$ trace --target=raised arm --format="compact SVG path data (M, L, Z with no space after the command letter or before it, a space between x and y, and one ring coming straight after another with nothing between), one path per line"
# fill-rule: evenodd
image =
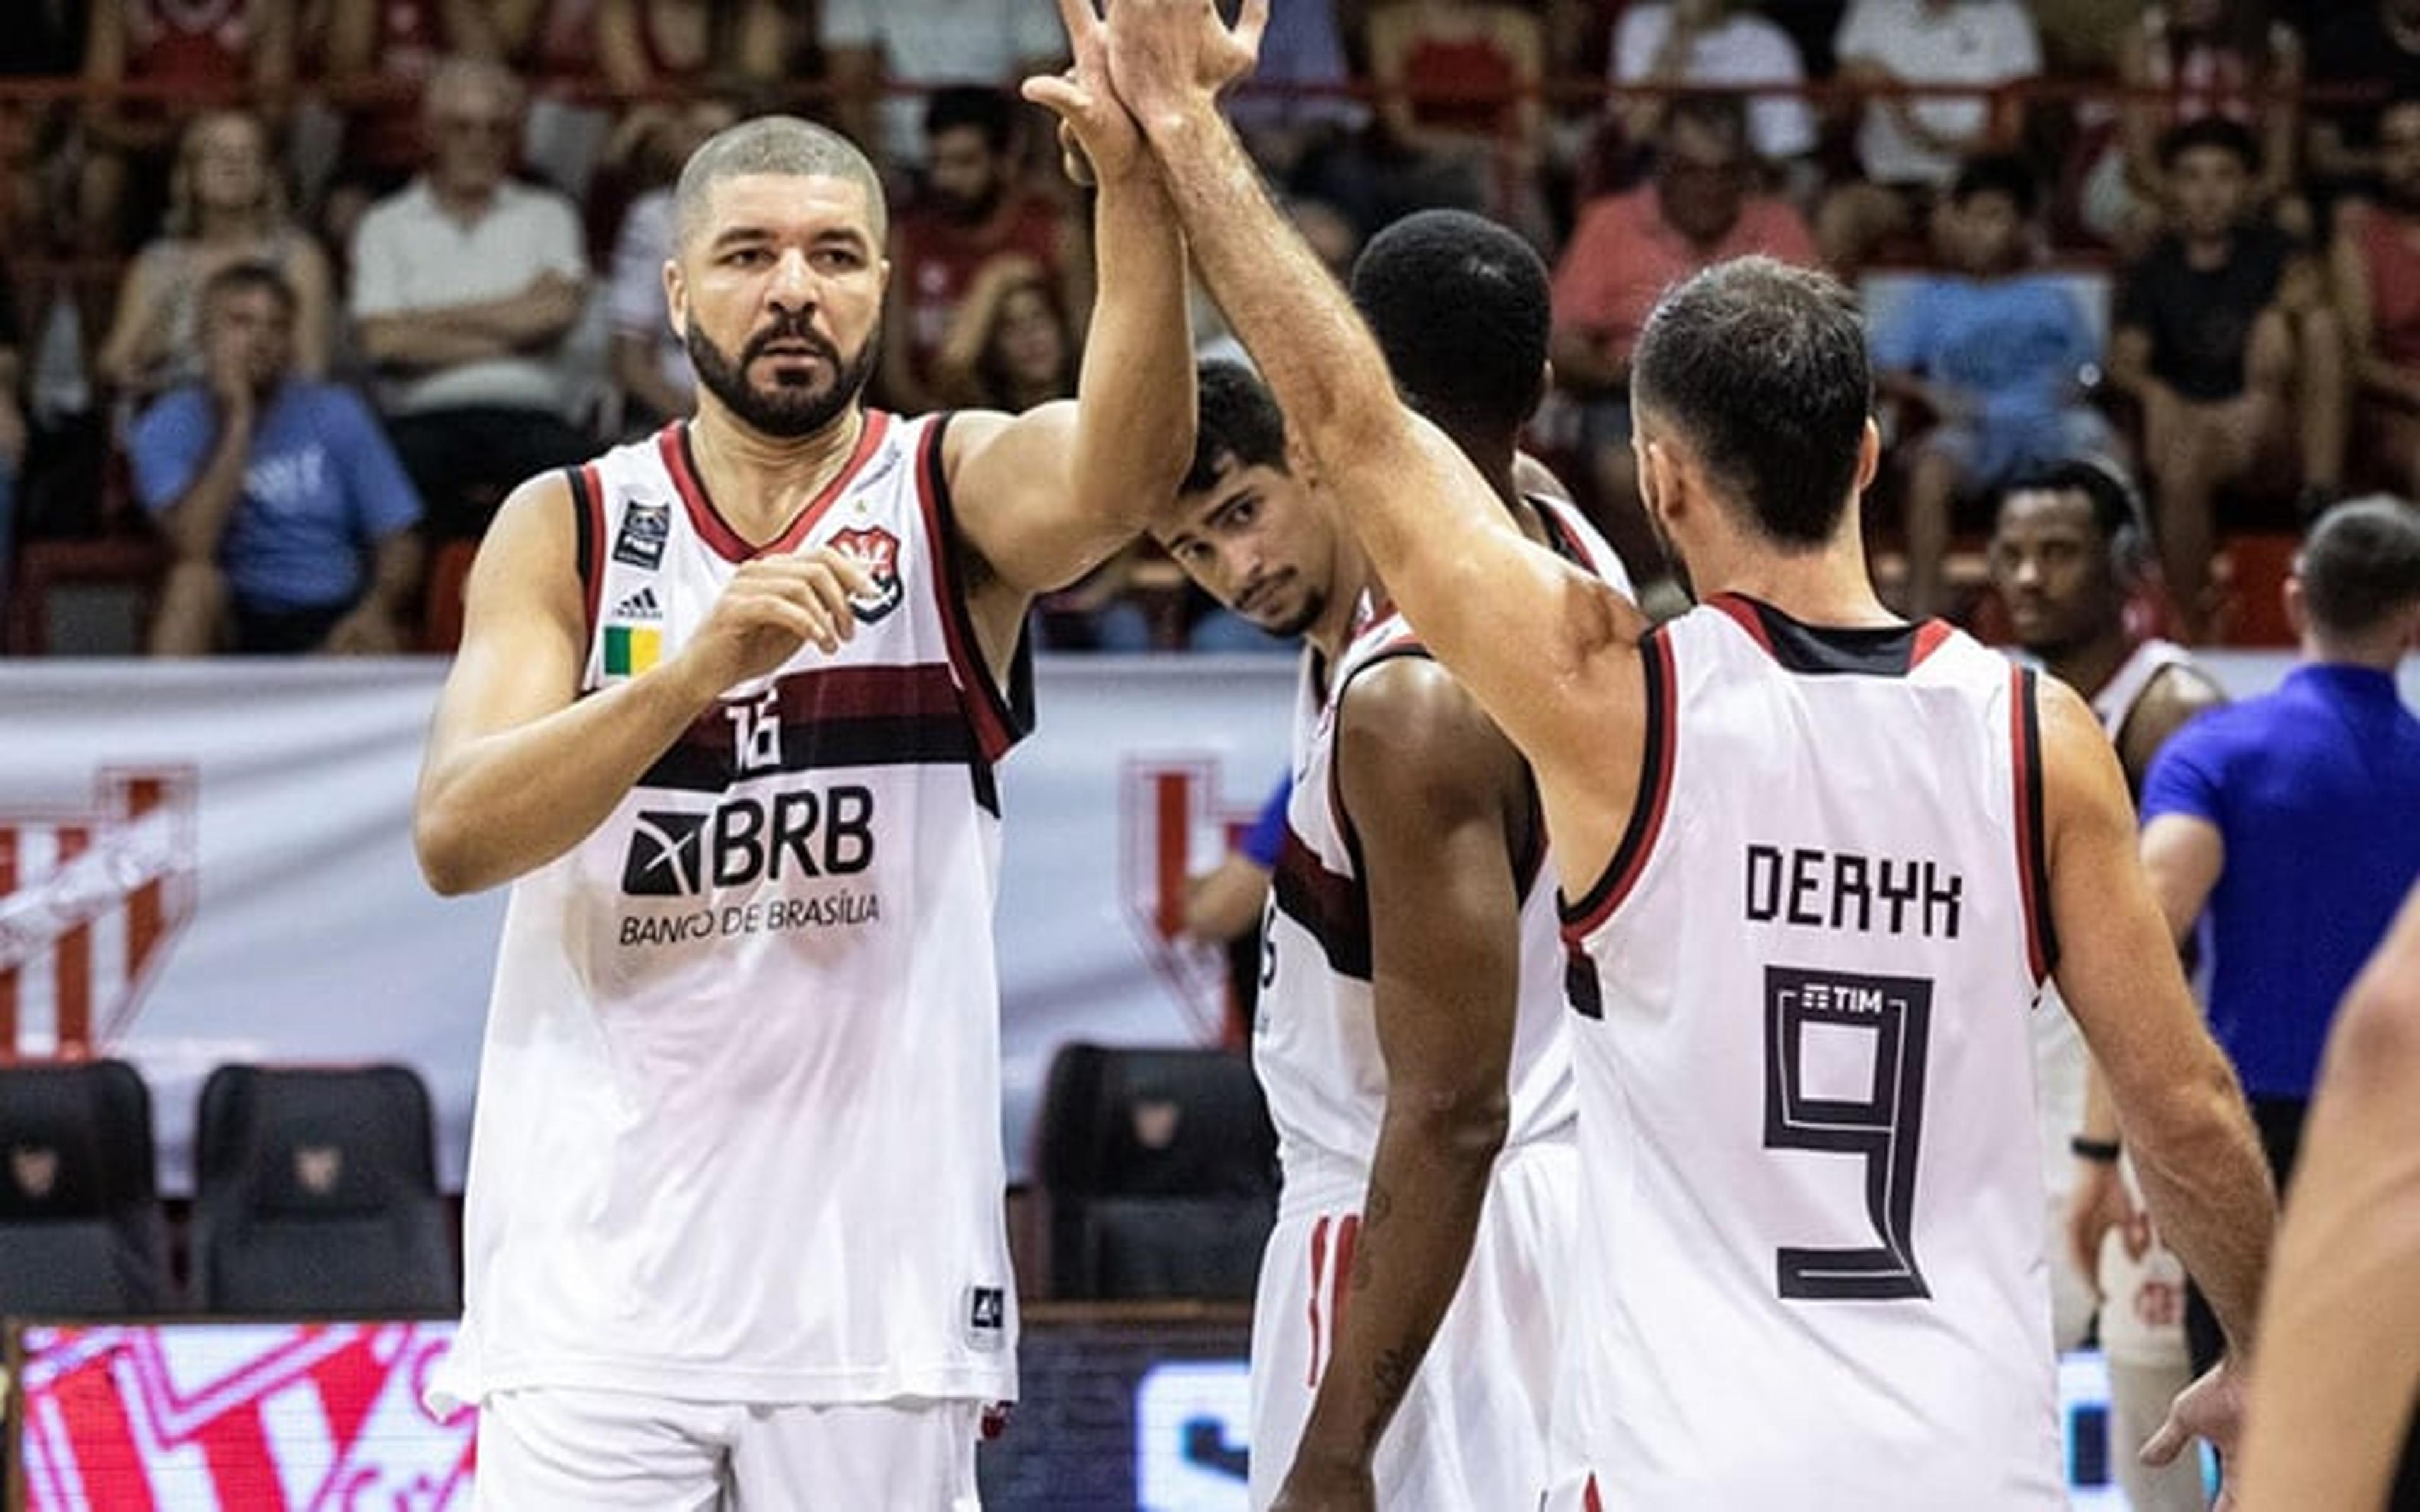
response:
M1386 583L1431 648L1539 769L1566 864L1585 866L1588 851L1609 855L1629 801L1573 813L1582 793L1613 787L1564 779L1603 762L1629 737L1607 728L1602 712L1641 686L1635 655L1600 656L1627 649L1645 625L1621 595L1518 533L1494 492L1451 440L1399 404L1384 357L1346 295L1266 196L1253 163L1215 107L1218 89L1248 70L1267 4L1252 0L1232 32L1206 0L1117 0L1109 28L1115 85L1149 140L1203 277Z
M493 887L546 864L576 845L606 819L654 762L729 687L777 668L809 639L829 650L854 628L846 594L872 592L872 582L845 559L828 551L765 559L743 565L696 634L677 654L646 672L583 698L578 696L587 641L568 485L549 473L521 486L505 502L485 539L466 587L464 637L438 703L416 800L414 841L425 875L435 889L450 895Z
M1385 1106L1336 1338L1278 1507L1370 1504L1372 1459L1453 1297L1469 1258L1495 1160L1505 1140L1520 969L1520 888L1513 846L1535 842L1518 756L1441 667L1404 658L1372 669L1350 687L1340 715L1338 768L1369 894L1375 1031L1387 1072Z
M2420 887L2413 888L2386 939L2348 995L2326 1053L2264 1304L2269 1340L2253 1387L2248 1436L2236 1493L2242 1512L2382 1505L2420 1380Z
M2055 979L2107 1084L2152 1218L2209 1297L2236 1355L2247 1351L2275 1207L2267 1167L2233 1071L2205 1027L2188 991L2169 931L2136 856L2133 817L2118 759L2086 706L2065 686L2043 679L2040 692L2052 918L2060 951ZM2226 1449L2234 1426L2233 1385L2221 1381L2195 1423Z
M996 668L1012 647L1031 595L1072 582L1111 555L1171 501L1192 455L1196 407L1182 236L1156 171L1128 118L1109 89L1102 24L1088 0L1060 0L1076 62L1068 73L1027 80L1025 97L1054 111L1096 185L1097 289L1075 400L1042 406L1016 417L975 411L952 424L944 455L964 545L979 562L973 617Z

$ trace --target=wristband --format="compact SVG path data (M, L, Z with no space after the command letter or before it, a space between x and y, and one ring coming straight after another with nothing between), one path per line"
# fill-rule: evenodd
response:
M2121 1154L2121 1144L2116 1140L2101 1140L2076 1134L2070 1142L2071 1153L2078 1158L2097 1164L2115 1164Z

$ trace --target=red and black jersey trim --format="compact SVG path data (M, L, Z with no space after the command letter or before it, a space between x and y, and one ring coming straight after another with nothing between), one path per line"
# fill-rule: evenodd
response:
M1562 517L1560 512L1546 497L1525 494L1524 499L1538 515L1549 547L1557 554L1592 575L1601 578L1604 574L1585 543Z
M973 722L985 762L996 762L1034 727L1030 636L1020 628L1004 689L994 677L982 654L968 601L969 573L944 465L944 440L952 416L943 413L930 423L918 451L918 497L923 513L948 654L965 697L966 712Z
M605 573L603 500L601 481L593 463L563 470L569 487L575 532L575 561L582 588L586 636L593 640L599 622L601 594Z
M1316 853L1288 825L1272 875L1271 897L1276 908L1313 936L1332 970L1346 978L1368 982L1372 976L1372 939L1368 890L1360 878L1329 872Z
M2011 749L2020 887L2024 904L2028 964L2038 983L2048 979L2057 966L2059 951L2052 913L2045 819L2037 674L2027 668L2011 669Z
M1789 671L1809 675L1905 676L1948 639L1951 627L1942 621L1886 626L1823 626L1807 625L1769 605L1743 594L1726 593L1710 596L1704 604L1736 622L1771 658Z
M690 423L678 420L665 426L657 436L658 452L700 539L718 555L734 563L795 550L876 452L892 420L885 411L863 410L859 439L842 468L773 539L760 546L749 541L729 524L708 495L695 459Z
M1658 627L1641 638L1641 663L1645 687L1644 748L1637 791L1624 831L1598 881L1576 902L1565 899L1559 903L1566 943L1574 946L1602 926L1637 884L1663 827L1670 799L1677 733L1675 670L1668 638Z
M774 684L780 713L780 758L777 764L740 769L734 725L719 704L705 711L639 780L641 787L714 794L771 773L866 766L981 764L948 667L938 663L811 668L783 675Z

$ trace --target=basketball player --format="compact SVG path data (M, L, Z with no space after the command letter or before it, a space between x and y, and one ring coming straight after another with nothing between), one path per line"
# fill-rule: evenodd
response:
M2414 885L2385 939L2347 995L2330 1038L2265 1301L2264 1359L2255 1382L2237 1503L2243 1512L2292 1512L2319 1507L2408 1509L2420 1504L2405 1439L2420 1392L2420 885Z
M1309 479L1287 465L1283 419L1259 382L1239 366L1205 366L1195 466L1161 539L1172 557L1219 601L1276 634L1307 639L1294 738L1295 779L1268 918L1253 1055L1280 1138L1282 1195L1255 1298L1250 1500L1258 1506L1517 1507L1531 1502L1544 1476L1564 1253L1577 1193L1559 943L1533 788L1515 750L1423 650ZM1396 224L1373 241L1354 269L1353 292L1378 327L1401 390L1450 429L1522 533L1628 587L1611 552L1574 508L1516 490L1515 437L1544 391L1550 300L1545 268L1519 237L1477 216L1431 211Z
M471 579L466 639L439 706L416 817L423 868L446 893L514 881L489 1028L469 1175L467 1319L437 1393L480 1406L480 1496L507 1508L973 1507L974 1445L985 1404L1015 1396L1013 1293L1003 1224L992 910L999 841L994 765L1029 720L1021 625L1032 595L1088 571L1171 499L1190 453L1193 404L1179 240L1146 156L1099 79L1097 36L1078 29L1073 75L1027 86L1066 119L1097 174L1101 288L1078 400L1025 413L901 418L861 407L886 279L881 190L865 158L832 132L785 116L748 121L706 142L682 172L666 294L700 379L697 417L576 470L529 481L505 504Z
M1202 272L1397 604L1532 764L1565 894L1584 1196L1557 1423L1555 1505L1662 1508L2063 1506L2026 1011L2053 969L2111 1082L2155 1219L2216 1297L2232 1339L2246 1343L2274 1205L2237 1085L2200 1024L2137 863L2122 774L2081 699L2021 671L1947 625L1898 623L1873 594L1854 504L1878 462L1865 338L1850 295L1830 278L1755 258L1717 266L1669 293L1641 335L1633 378L1643 499L1699 609L1652 633L1625 599L1519 535L1459 449L1399 407L1371 337L1269 204L1214 96L1250 65L1264 6L1231 30L1202 0L1119 0L1109 27L1113 86L1145 131ZM2231 1438L2241 1386L2227 1365L2190 1389L2152 1452L2173 1456L2193 1427Z
M2195 1457L2158 1469L2141 1464L2135 1452L2158 1427L2170 1401L2192 1379L2183 1326L2183 1268L2137 1211L2104 1093L2092 1098L2093 1118L2086 1118L2087 1057L2071 1015L2054 991L2031 1017L2051 1215L2056 1236L2050 1256L2055 1346L2064 1351L2081 1344L2100 1297L2100 1342L2109 1368L2116 1474L2135 1512L2197 1512L2207 1502ZM2153 755L2187 719L2226 701L2218 687L2176 643L2136 634L2127 624L2127 605L2144 569L2142 514L2130 485L2110 462L2079 458L2011 485L2001 500L1987 558L2019 644L2040 659L2046 671L2086 698L2117 750L2131 792L2139 793Z

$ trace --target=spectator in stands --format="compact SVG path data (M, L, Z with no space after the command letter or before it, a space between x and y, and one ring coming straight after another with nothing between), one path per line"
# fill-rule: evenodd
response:
M2315 189L2366 188L2374 184L2379 166L2377 101L2420 93L2420 0L2377 0L2351 9L2315 33L2307 69L2311 84L2357 92L2368 98L2313 110L2307 135L2307 160Z
M2300 202L2294 169L2299 155L2304 58L2298 36L2259 0L2178 0L2147 5L2121 38L2118 58L2119 82L2130 89L2164 91L2165 99L2134 97L2123 102L2118 136L2086 174L2081 208L2085 224L2131 257L2139 255L2157 233L2164 181L2159 146L2167 130L2205 116L2226 116L2253 129L2262 144L2264 169L2253 190L2256 203L2277 208L2288 224L2307 226L2307 209Z
M202 288L218 270L242 262L264 262L279 270L295 301L293 362L298 373L314 378L328 369L333 339L331 272L323 251L288 215L264 126L245 110L214 110L193 118L178 148L163 234L138 252L119 289L115 316L99 355L100 376L123 394L139 401L204 376L196 316Z
M1544 34L1536 11L1494 0L1382 0L1370 10L1365 24L1371 75L1384 140L1368 204L1351 207L1365 236L1420 208L1450 208L1484 211L1542 245L1549 234L1538 177L1545 148L1544 101Z
M5 258L0 256L0 625L5 625L8 592L13 579L15 506L18 484L27 449L28 431L20 395L23 374L19 349L20 338L14 295L14 282Z
M1643 584L1661 576L1661 554L1640 505L1631 445L1627 395L1631 353L1647 316L1667 287L1714 263L1757 253L1805 266L1815 263L1814 241L1799 214L1786 201L1755 193L1745 105L1735 95L1699 94L1674 100L1657 142L1653 180L1628 193L1597 198L1585 207L1554 272L1551 357L1557 382L1583 403L1582 438L1599 500L1594 519Z
M623 397L620 429L625 436L644 433L690 411L694 390L693 374L685 345L671 326L664 285L664 267L673 255L675 227L671 182L667 180L646 190L628 208L615 238L607 293L612 373ZM737 122L741 112L728 100L706 95L662 117L656 145L675 166L713 134Z
M2170 188L2170 230L2123 279L2117 304L2108 376L2141 406L2145 461L2155 481L2155 525L2167 588L2182 631L2196 638L2208 625L2210 572L2218 500L2294 497L2299 477L2304 510L2332 495L2340 483L2349 400L2343 336L2317 261L2272 223L2248 219L2259 163L2259 145L2242 124L2213 116L2170 131L2161 156Z
M361 351L382 377L380 399L396 447L427 506L438 538L476 538L504 491L526 476L582 460L591 448L567 420L575 384L561 349L584 310L587 275L577 212L561 195L514 183L507 176L519 137L521 98L518 81L497 65L458 58L441 66L427 90L425 117L432 150L425 174L365 215L354 245L352 307Z
M404 186L424 161L420 96L435 68L449 55L500 62L507 55L504 29L510 7L475 0L322 0L306 15L302 54L315 61L318 79L338 94L342 107L341 151L326 193L329 206L322 218L335 246L345 246L367 204Z
M1311 176L1294 187L1317 192L1323 175L1336 171L1336 159L1369 121L1370 112L1349 93L1355 83L1334 0L1290 0L1289 4L1272 6L1252 76L1240 86L1229 105L1229 116L1254 157L1276 179L1292 183L1301 168Z
M1643 144L1658 138L1672 88L1691 85L1723 87L1773 83L1797 89L1805 81L1805 65L1789 35L1745 0L1650 0L1623 10L1613 37L1609 73L1616 86L1654 86L1630 98L1616 112L1625 141ZM1816 122L1806 98L1794 92L1754 97L1749 105L1749 141L1756 155L1769 163L1789 167L1792 180L1810 185L1814 170L1807 159L1817 145Z
M1056 284L1040 265L1022 255L999 255L985 264L955 313L932 366L933 391L943 408L984 409L1017 413L1049 400L1074 396L1078 355Z
M669 182L694 146L703 141L680 117L710 90L719 100L762 89L783 80L797 45L792 14L779 0L598 0L595 35L599 67L621 112L591 177L575 185L558 177L566 191L589 201L591 215L605 210L604 227L617 224L634 183ZM602 195L613 202L601 208L596 201Z
M247 96L256 108L274 116L294 78L296 0L208 0L200 5L171 0L91 0L85 59L86 151L80 193L80 223L88 251L113 253L148 231L147 217L162 200L178 124L172 100ZM125 84L146 87L143 96L121 99L115 92Z
M2396 667L2420 640L2420 511L2381 496L2334 506L2314 526L2285 590L2303 660L2274 693L2206 714L2179 732L2155 760L2143 795L2142 853L2164 913L2180 941L2196 932L2212 965L2208 1008L2211 1029L2242 1077L2273 1173L2282 1186L2291 1176L2322 1047L2342 997L2420 875L2420 722L2397 699ZM2197 1365L2219 1349L2218 1329L2197 1288L2189 1292L2187 1325Z
M1063 308L1088 309L1091 301L1080 285L1084 251L1080 232L1058 202L1022 182L1015 105L1008 94L988 86L955 86L933 92L924 110L928 179L923 193L892 222L882 384L892 408L909 414L936 408L932 365L962 301L988 260L1012 254L1029 259L1062 287Z
M2420 499L2420 94L2392 101L2379 116L2377 132L2379 191L2374 201L2352 200L2339 205L2332 248L2334 295L2350 345L2356 396L2356 431L2366 457L2395 489Z
M1052 7L1030 2L967 7L956 0L824 0L817 11L819 46L845 131L888 167L920 165L929 132L920 132L923 93L940 86L974 83L1008 88L1024 76L1055 70L1065 56L1064 41Z
M2012 99L1992 100L1983 92L2031 77L2041 69L2040 41L2022 0L1852 0L1834 47L1842 81L1885 92L1896 85L1975 85L1978 93L1966 97L1878 95L1864 105L1856 147L1863 179L1836 188L1819 211L1818 239L1832 269L1850 280L1885 239L1922 233L1939 196L1966 158L2013 143L2023 112Z
M194 656L225 648L242 652L396 653L405 646L403 625L420 579L419 500L370 412L349 390L298 376L290 361L297 301L280 271L266 263L240 263L216 272L203 287L200 316L205 377L169 393L142 416L128 440L135 487L174 552L150 638L154 655Z
M2031 270L2038 253L2038 185L2026 162L2011 154L1975 158L1962 170L1936 222L1937 238L1951 273L1924 277L1891 316L1878 321L1870 333L1878 381L1885 393L1918 406L1937 422L1916 440L1909 472L1905 517L1908 572L1901 612L1918 620L1944 612L1944 572L1956 508L2060 459L2107 453L2115 436L2084 395L2086 370L2100 362L2099 342L2071 295L2055 278Z

